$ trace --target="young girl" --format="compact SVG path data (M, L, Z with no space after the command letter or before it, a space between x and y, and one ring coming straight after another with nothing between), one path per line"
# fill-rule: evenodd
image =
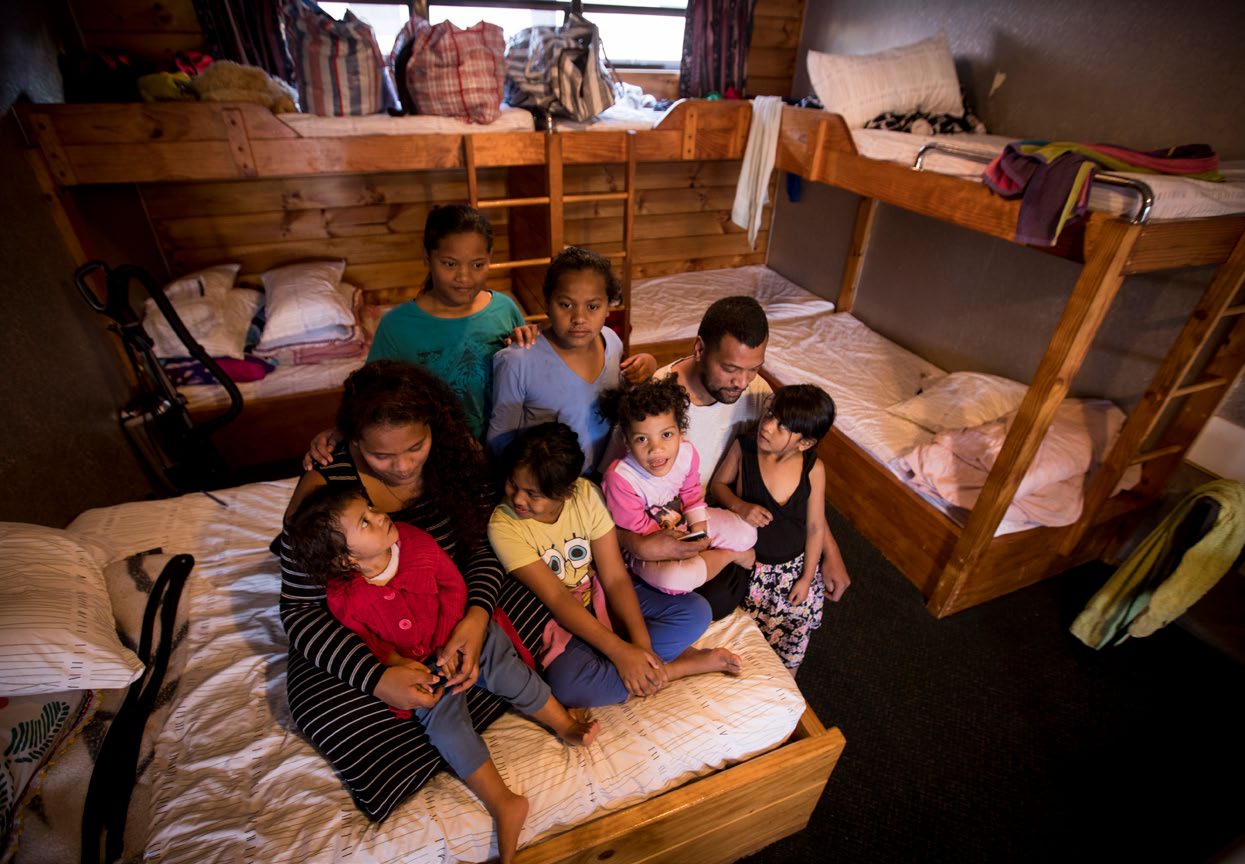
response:
M666 595L629 576L621 557L616 532L597 487L579 474L584 460L576 435L566 424L551 422L523 431L503 452L506 499L495 509L489 524L489 538L503 566L547 607L551 615L536 659L558 700L569 706L608 705L655 693L673 679L708 672L739 673L743 667L739 657L724 648L701 649L690 647L711 621L708 603L697 594Z
M609 438L610 426L597 411L600 393L619 386L623 377L633 383L648 379L656 369L656 360L647 353L624 359L622 342L613 330L604 326L610 305L622 302L622 289L605 257L584 248L569 247L556 255L545 276L543 290L549 323L530 351L515 344L493 355L493 407L486 440L491 454L496 458L520 430L551 420L563 421L575 431L585 455L583 474L596 469Z
M628 454L610 464L604 473L603 486L609 511L619 528L645 535L664 530L684 533L689 539L707 534L711 545L695 556L681 560L650 561L627 557L632 571L650 585L668 593L686 593L701 586L732 562L750 569L754 561L752 549L756 541L756 529L734 513L707 506L700 484L699 457L693 445L682 437L687 428L689 399L686 391L673 377L647 381L629 389L609 391L602 396L602 411L611 422L616 423Z
M444 676L441 682L425 689L424 705L413 712L446 762L479 798L496 821L501 861L513 859L528 807L527 799L507 788L478 733L474 730L465 695L447 692L443 682L456 674L456 654L437 655L466 610L467 587L453 562L429 534L413 526L396 523L370 506L360 489L344 486L325 486L311 493L298 508L289 529L294 554L312 577L325 584L330 612L362 638L377 659L388 666L409 665ZM477 684L509 701L516 709L547 725L566 743L587 747L598 733L598 723L575 720L551 694L548 686L522 661L495 614L486 632ZM411 712L390 709L409 718Z
M847 585L846 571L836 544L825 542L825 470L814 449L832 425L836 409L830 396L814 385L793 385L777 390L755 431L740 436L734 441L712 479L711 490L716 499L757 529L756 565L744 606L794 677L806 653L811 632L820 626L826 590L822 575L836 585Z

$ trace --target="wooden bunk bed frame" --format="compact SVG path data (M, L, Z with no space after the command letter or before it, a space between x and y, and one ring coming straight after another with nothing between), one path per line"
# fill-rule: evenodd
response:
M14 107L28 146L28 160L76 263L107 256L116 244L84 215L74 193L99 187L132 188L171 183L203 183L407 172L450 172L465 180L468 203L487 210L523 210L525 218L511 218L506 254L495 254L489 285L511 290L532 321L543 320L542 278L545 265L565 244L564 223L568 206L622 206L621 244L599 249L616 262L623 276L624 300L609 321L628 342L631 279L634 267L638 164L742 159L752 108L746 101L684 100L674 104L654 129L538 132L427 133L304 137L261 106L246 103L28 104ZM229 468L239 469L292 460L335 413L338 389L247 401L239 418L214 434L214 442ZM565 172L576 167L602 164L621 165L621 182L604 191L572 192L564 182ZM413 295L417 283L364 291L378 302L397 302ZM480 172L505 169L504 194L488 194ZM214 407L193 411L196 420L205 420L224 409ZM159 276L175 276L176 263L165 259ZM134 218L148 218L140 204ZM412 250L409 257L418 260L423 250Z
M835 429L820 447L830 475L826 497L923 592L930 613L942 617L1028 585L1088 560L1112 557L1136 523L1127 517L1155 500L1245 365L1245 305L1237 300L1245 275L1245 215L1136 224L1094 213L1065 233L1056 247L1047 250L1084 264L976 506L962 527L929 504L880 463ZM1082 515L1074 525L993 536L1123 282L1127 275L1213 264L1218 269L1102 463L1087 481ZM787 106L783 111L776 166L806 179L845 189L861 197L836 307L839 312L851 311L878 203L885 203L1012 242L1020 204L996 196L980 183L859 156L842 116ZM1128 492L1112 495L1126 468L1141 465L1142 481Z
M526 234L512 235L508 256L498 256L492 267L507 278L535 320L540 317L540 270L563 245L562 219L566 205L588 200L623 203L623 245L608 252L621 261L624 278L623 333L629 300L637 163L741 159L752 109L748 103L689 100L676 104L652 131L514 132L356 136L302 138L264 109L248 104L102 105L22 105L15 109L29 145L28 160L76 263L103 256L107 245L78 206L73 190L87 186L126 186L181 181L200 182L451 169L465 173L469 201L479 207L543 207L547 216ZM808 708L789 741L774 750L619 811L605 815L519 851L519 862L731 862L805 827L845 744L841 731L824 726ZM234 466L262 464L301 453L308 439L332 418L340 393L336 389L247 402L239 419L214 436L218 448ZM596 194L569 194L561 183L564 166L613 162L623 165L623 187ZM504 196L484 196L477 171L498 166L518 171Z

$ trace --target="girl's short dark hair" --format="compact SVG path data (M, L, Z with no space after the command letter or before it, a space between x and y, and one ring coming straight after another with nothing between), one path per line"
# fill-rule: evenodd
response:
M423 495L439 504L450 518L453 536L468 548L474 547L484 529L487 513L488 474L482 450L467 426L459 399L441 379L419 366L400 360L385 359L369 362L346 378L337 416L337 427L347 441L357 442L368 428L379 426L388 427L422 423L431 431L431 447L423 468Z
M686 432L688 425L688 411L690 398L682 385L672 375L664 378L653 378L635 385L608 390L602 393L599 403L599 412L604 419L626 431L633 424L650 417L671 412L681 432Z
M799 384L782 387L775 391L767 410L779 423L791 432L816 442L820 441L831 428L836 414L836 408L832 397L819 387L809 384Z
M569 273L585 271L595 272L600 275L604 282L607 299L610 304L619 304L623 301L622 286L614 272L608 259L595 251L580 247L568 247L556 255L550 264L543 283L543 295L547 305L562 276Z
M361 489L355 485L337 482L312 490L298 506L287 527L287 535L291 546L293 559L299 563L314 582L324 586L329 580L349 578L353 571L347 563L351 554L341 524L341 515L347 506L355 500L366 499Z
M444 237L455 234L466 233L477 233L484 237L489 253L493 248L493 231L488 218L478 210L465 204L447 204L433 207L426 218L423 239L424 249L430 255L436 250Z
M530 472L542 496L564 500L570 498L583 468L585 456L575 432L566 424L554 421L540 424L521 431L505 448L501 457L502 477L508 481L519 467L524 467Z

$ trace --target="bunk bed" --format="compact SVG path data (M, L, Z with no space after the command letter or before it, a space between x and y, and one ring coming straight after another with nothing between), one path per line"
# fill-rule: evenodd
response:
M76 262L122 254L167 278L227 260L242 261L239 284L253 284L267 267L301 258L344 257L348 263L343 279L362 288L366 304L385 305L410 298L424 277L418 229L429 204L465 200L492 216L498 235L488 288L512 293L532 322L543 319L542 268L568 242L590 243L617 263L624 277L624 300L609 322L627 339L630 285L637 245L670 244L665 239L636 240L637 173L652 165L697 165L742 158L752 108L744 101L682 100L661 115L650 129L619 128L608 122L551 133L516 130L512 120L468 132L448 130L443 122L424 132L419 118L283 118L258 105L221 103L81 105L20 105L15 109L29 146L28 159ZM334 387L248 399L239 418L216 433L214 440L226 463L235 469L292 460L333 415L339 390ZM605 240L567 235L571 213L611 220L618 228ZM703 245L714 260L758 261L759 255L741 256L737 237L719 236ZM204 421L222 409L209 397L196 399L195 418ZM719 221L706 215L697 230L725 233ZM280 254L259 245L258 235L283 241ZM585 179L583 172L600 166L605 173ZM686 187L698 186L696 166ZM267 206L271 213L251 213L258 206ZM183 211L202 205L202 215Z
M1138 215L1093 214L1064 230L1052 252L1082 263L1082 269L977 502L961 525L934 506L839 429L832 430L820 449L828 469L827 498L922 591L932 614L942 617L1065 570L1082 561L1110 556L1129 535L1129 515L1155 499L1245 364L1245 306L1238 297L1245 274L1245 215L1238 213L1211 217L1141 221ZM1070 526L997 534L1000 523L1034 458L1117 292L1127 275L1209 265L1218 269L1099 466L1086 481L1081 516ZM775 167L861 196L834 314L850 316L878 204L887 204L1012 242L1021 203L997 197L979 182L980 165L948 175L861 154L843 118L832 113L786 106L783 110ZM1128 471L1142 475L1132 488L1114 495Z

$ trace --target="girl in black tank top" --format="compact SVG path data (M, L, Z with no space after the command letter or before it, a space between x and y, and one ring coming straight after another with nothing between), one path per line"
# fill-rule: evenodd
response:
M834 403L826 393L813 385L796 385L778 389L756 429L737 437L712 479L711 488L718 502L757 527L756 564L743 604L793 676L804 658L812 630L820 627L826 590L820 566L825 532L825 470L814 449L834 421Z

